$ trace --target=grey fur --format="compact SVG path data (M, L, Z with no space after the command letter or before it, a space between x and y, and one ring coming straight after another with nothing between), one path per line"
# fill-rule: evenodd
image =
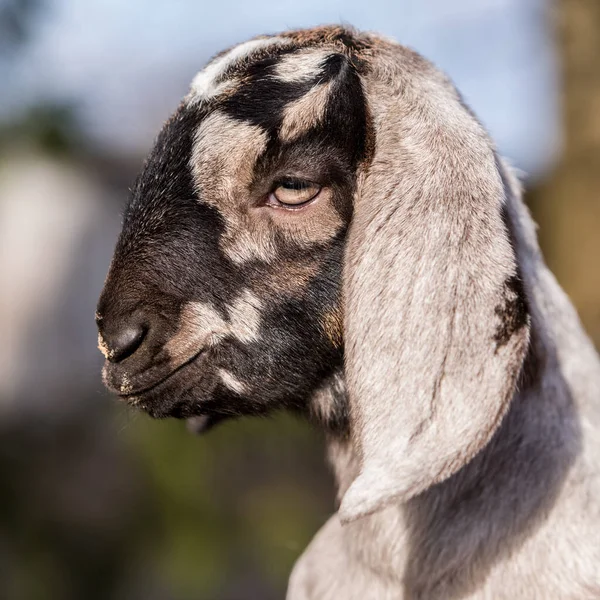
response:
M452 87L429 64L408 52L383 49L386 70L378 74L378 60L365 84L376 133L377 151L355 200L355 213L348 243L345 309L346 374L356 444L361 448L362 471L342 501L341 514L345 520L368 514L393 498L406 500L455 472L490 440L508 405L528 344L528 325L526 318L501 346L492 342L502 323L498 311L506 282L518 276L516 260L502 216L504 193L491 144L480 125L465 111ZM391 79L385 78L393 67L396 71Z

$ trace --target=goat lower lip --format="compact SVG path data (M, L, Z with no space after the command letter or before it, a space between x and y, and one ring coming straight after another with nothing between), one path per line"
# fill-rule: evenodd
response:
M154 389L171 378L173 376L185 367L197 359L201 355L205 352L204 348L197 352L162 378L147 386L127 393L117 395L122 399L127 400L148 392Z

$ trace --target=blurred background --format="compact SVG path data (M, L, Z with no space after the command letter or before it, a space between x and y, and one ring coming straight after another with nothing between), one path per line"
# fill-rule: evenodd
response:
M101 357L96 348L94 310L119 228L121 208L154 136L209 56L251 36L291 28L341 22L381 32L417 49L447 71L495 138L502 153L523 171L528 203L540 227L540 238L548 262L573 300L591 336L600 343L600 4L599 0L335 0L223 0L217 3L191 0L0 0L0 575L0 599L251 600L282 599L291 565L333 508L333 485L324 463L321 437L305 424L289 416L225 424L203 437L192 436L181 422L158 422L126 409L104 393L100 379Z

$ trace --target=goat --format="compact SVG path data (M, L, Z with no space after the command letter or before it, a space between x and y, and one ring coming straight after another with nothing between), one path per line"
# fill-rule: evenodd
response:
M281 406L305 415L325 430L341 503L296 564L290 579L288 599L600 599L600 361L572 306L543 262L531 217L521 199L520 185L448 78L417 53L379 36L333 26L258 37L217 55L194 79L189 93L162 130L133 189L97 312L100 347L106 357L103 379L109 389L156 417L190 418L203 431L226 417L263 414Z

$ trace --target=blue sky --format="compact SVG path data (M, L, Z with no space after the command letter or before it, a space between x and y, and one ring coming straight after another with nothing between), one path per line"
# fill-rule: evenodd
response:
M100 145L123 152L144 153L160 125L185 92L192 77L210 56L227 46L257 34L325 23L341 22L390 35L402 43L410 45L445 69L495 138L502 152L534 176L544 172L554 159L559 141L556 69L550 35L546 27L545 0L339 0L271 1L215 0L211 2L185 0L48 0L49 6L41 12L31 43L11 66L2 114L7 118L25 104L45 99L70 99L79 104L86 129Z

